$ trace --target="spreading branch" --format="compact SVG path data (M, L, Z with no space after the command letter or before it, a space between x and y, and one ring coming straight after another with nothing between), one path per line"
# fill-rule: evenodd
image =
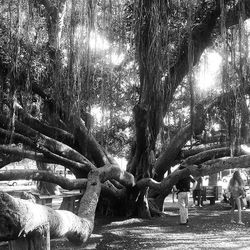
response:
M161 192L161 195L166 197L170 192L173 186L181 179L191 174L196 177L209 175L214 174L227 169L242 168L248 168L250 163L250 155L242 155L244 156L215 159L206 162L199 165L186 165L184 169L181 170L177 169L173 173L169 175L160 182L157 182L151 178L143 179L137 182L136 185L140 190L148 186Z
M49 171L41 170L29 170L17 170L5 171L0 173L0 181L15 180L24 179L29 180L31 179L37 181L43 181L53 183L58 185L65 189L69 190L80 189L86 187L87 179L83 179L81 178L72 180L55 174ZM126 172L115 166L106 166L96 170L99 174L101 183L104 183L109 180L115 180L122 184L123 186L128 187L133 187L135 184L134 177L130 173Z

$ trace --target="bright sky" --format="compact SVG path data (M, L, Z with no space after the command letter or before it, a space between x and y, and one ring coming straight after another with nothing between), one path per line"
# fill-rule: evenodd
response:
M125 57L124 53L117 54L119 53L116 52L112 52L110 57L108 57L108 58L112 64L116 65L120 65L124 59Z
M91 109L90 114L91 112L91 115L95 118L97 123L101 123L102 121L102 116L103 116L101 107L100 107L96 105L94 105Z
M195 75L195 80L198 87L201 91L205 91L213 89L216 85L219 79L218 76L219 76L222 64L222 58L218 52L211 50L209 50L209 52L203 54L201 58L200 65L196 74ZM245 30L250 33L250 19L249 19L245 21Z
M110 48L110 44L106 39L96 32L91 31L90 36L89 45L91 49L96 51L107 50Z
M241 149L247 154L250 154L250 147L249 147L246 145L241 145Z
M222 63L222 58L219 53L218 53L214 51L210 51L210 52L203 54L198 71L195 75L195 80L199 89L205 91L206 91L215 87L220 71Z
M96 32L91 32L90 35L89 45L91 49L97 52L99 51L106 52L106 54L107 54L105 58L107 63L110 63L114 65L120 65L124 59L125 57L124 53L121 52L119 53L115 45L111 47L111 46L110 42L104 37Z
M250 19L247 19L245 22L245 28L247 32L250 32Z

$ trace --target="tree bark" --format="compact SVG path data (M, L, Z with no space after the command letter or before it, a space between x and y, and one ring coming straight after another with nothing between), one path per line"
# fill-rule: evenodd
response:
M29 235L28 236L17 239L18 240L9 241L9 250L50 250L50 240L49 225L47 224L48 225L43 225L38 228Z
M209 45L211 43L212 35L215 30L217 23L219 17L221 12L219 1L215 1L211 2L206 2L208 3L206 16L193 27L191 33L193 48L193 58L194 66L199 61L200 57L204 51ZM180 44L179 53L180 55L174 65L170 68L169 77L167 76L164 84L165 102L163 114L169 109L169 106L173 99L174 94L177 88L182 80L187 74L189 69L188 64L188 34L183 39ZM239 2L227 12L225 17L226 21L226 28L239 23L240 15L239 7L240 3ZM250 2L245 0L245 18L249 18L250 14ZM167 69L167 64L165 64L164 69ZM229 0L226 0L225 3L229 3Z
M89 169L90 168L86 168L86 165L63 157L55 154L44 148L38 148L38 149L36 147L29 139L22 136L18 134L15 133L11 136L13 136L14 141L19 142L26 142L25 146L27 144L26 140L27 141L31 143L31 147L38 150L40 153L35 153L37 152L21 149L17 147L11 145L9 146L4 145L0 145L0 150L8 154L13 155L19 156L23 158L28 158L34 160L38 160L42 162L49 163L61 164L69 169L78 177L86 177ZM10 135L11 133L12 132L6 131L5 131L4 135ZM2 131L2 129L1 128L0 131L0 135Z
M0 173L0 180L8 180L29 179L33 179L31 180L50 182L58 185L67 190L81 189L81 187L86 187L87 179L76 179L72 180L58 175L56 175L51 172L43 170L12 170L10 171L5 171ZM115 180L122 184L124 187L131 188L135 185L134 177L130 173L126 172L115 166L105 166L95 171L98 171L100 175L100 181L103 183L108 180Z
M192 132L191 126L190 124L185 127L179 130L175 137L171 140L170 144L167 146L165 150L156 161L154 169L154 178L156 181L160 181L163 179L164 175L170 168L173 164L181 150L181 149L187 141L191 136Z
M204 176L214 174L227 169L242 168L248 168L250 161L250 155L245 155L237 157L228 157L227 159L221 158L223 159L218 159L210 160L204 163L197 165L186 165L186 168L182 170L178 170L178 169L169 175L160 182L158 182L153 179L149 178L145 178L141 180L136 183L136 187L143 190L147 186L156 191L159 195L153 198L155 199L150 198L150 201L153 207L154 212L157 207L159 214L162 212L164 199L171 191L173 186L181 179L191 174L195 177Z
M81 170L86 172L85 173L95 168L95 166L86 158L81 154L72 148L63 143L60 142L54 139L44 135L33 129L25 125L18 121L15 121L15 133L4 130L8 128L8 118L4 117L5 116L0 115L0 126L5 129L0 129L0 133L6 136L9 136L18 142L21 142L41 152L49 154L49 151L51 151L50 157L58 155L57 159L58 158L64 158L70 161L72 160L78 163L84 164L85 167Z
M127 167L128 171L132 173L138 179L142 178L144 175L145 168L147 168L142 162L143 152L145 152L148 146L146 129L147 127L147 110L140 105L136 105L133 110L134 112L136 131L135 151L134 154L130 157L132 157L132 159L130 163L129 163Z
M224 143L220 144L217 144L213 145L213 144L206 147L196 147L189 149L182 149L178 158L178 160L184 160L189 157L196 155L196 154L211 150L225 147L228 146Z
M194 126L191 126L191 124L186 125L184 128L181 128L171 141L170 144L165 147L165 150L156 161L154 169L154 179L157 181L161 181L163 178L166 171L168 171L175 161L180 153L182 148L191 137L193 135L200 135L205 127L205 118L203 106L201 104L197 104L195 108L194 117Z
M20 121L22 122L31 128L47 136L65 144L73 148L74 148L75 144L74 140L74 136L68 132L59 128L50 126L45 124L32 116L24 111L22 108L18 107L19 117Z
M98 168L110 163L111 163L108 158L101 146L99 145L93 136L90 131L88 131L81 118L75 118L74 125L75 129L74 130L74 136L79 145L81 151L83 155L87 155L90 159L92 159L95 164Z
M47 182L39 181L37 183L37 190L38 190L40 194L45 195L55 195L57 191L58 192L57 186L56 184ZM50 172L52 172L52 170L48 165L47 163L36 161L37 167L40 170L44 170Z
M222 158L220 157L230 156L230 148L228 147L223 147L225 148L220 148L208 150L205 151L189 157L185 159L182 163L182 165L191 165L195 164L196 165L201 164L211 159Z
M22 160L23 158L19 156L7 155L3 155L1 152L0 154L0 169L13 162L18 162Z
M12 240L28 234L32 232L42 225L48 223L49 223L51 237L66 237L71 241L77 244L80 244L87 241L93 230L94 226L94 221L95 211L101 188L98 171L91 171L88 177L88 182L86 191L80 202L79 212L77 216L71 212L62 210L54 210L48 207L32 203L32 202L15 198L3 192L0 192L0 241Z
M152 169L149 168L153 166L151 166L149 161L150 153L150 148L154 148L155 146L153 141L149 142L148 138L150 137L148 130L149 127L148 122L148 118L147 109L141 105L137 104L134 108L134 113L136 129L136 134L135 151L131 161L127 167L128 171L132 173L135 176L136 180L139 180L146 177L152 177ZM131 197L132 200L136 200L136 209L135 209L137 216L147 218L151 216L150 214L147 197L148 189L140 190L135 191Z

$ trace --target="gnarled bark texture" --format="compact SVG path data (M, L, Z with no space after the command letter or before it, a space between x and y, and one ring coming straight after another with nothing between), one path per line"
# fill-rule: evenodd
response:
M94 226L95 211L101 189L101 185L98 171L91 171L88 177L88 182L86 191L80 202L78 216L69 211L61 210L54 210L48 207L36 204L26 200L15 198L3 192L0 192L0 241L16 239L19 237L26 235L35 230L40 226L49 222L51 237L66 237L71 241L75 243L80 244L86 241L92 233Z

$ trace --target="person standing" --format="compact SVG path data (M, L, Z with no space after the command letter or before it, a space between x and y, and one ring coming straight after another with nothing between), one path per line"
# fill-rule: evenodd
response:
M175 186L173 186L172 191L172 198L173 204L175 201L175 195L177 192L177 190Z
M187 177L185 177L181 179L177 182L175 186L176 186L178 196L178 200L180 219L180 224L182 225L186 225L188 222L188 208L189 198L190 186L191 182L193 183L192 190L192 192L195 188L197 184L197 181L190 175ZM181 166L180 170L185 168Z
M234 213L235 205L237 205L238 211L238 224L243 225L245 224L242 222L241 207L241 199L244 193L244 182L241 177L239 171L235 171L232 177L229 182L229 186L228 189L230 194L231 206L232 204L231 213L231 223L236 223L236 221L234 219Z
M196 187L193 192L193 204L195 207L195 201L197 197L197 206L202 207L203 205L202 188L203 190L203 180L201 176L197 179L197 183Z

